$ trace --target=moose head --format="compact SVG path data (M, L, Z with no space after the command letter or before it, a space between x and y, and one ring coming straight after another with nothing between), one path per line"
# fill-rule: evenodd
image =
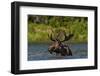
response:
M63 44L63 42L70 40L73 36L73 34L66 35L66 33L64 32L62 32L63 36L64 34L64 38L65 39L61 40L57 37L59 37L61 33L59 33L57 34L55 38L52 37L52 33L50 36L48 35L51 41L53 41L53 44L50 46L48 51L52 54L52 52L61 53L61 55L65 55L67 54L67 56L69 51L70 55L72 55L71 51L69 47L69 46ZM68 49L69 49L69 50L68 51ZM62 54L62 53L63 53L64 54Z

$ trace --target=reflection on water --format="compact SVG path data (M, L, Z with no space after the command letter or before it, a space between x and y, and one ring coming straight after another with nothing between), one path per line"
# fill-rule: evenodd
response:
M65 56L55 55L55 52L54 54L50 54L48 51L48 47L51 45L47 44L34 44L28 45L28 59L29 61L36 60L50 60L55 59L53 60L58 59L74 59L85 58L89 57L86 55L88 55L87 44L85 43L81 43L79 44L70 44L69 47L71 48L73 55L74 56Z

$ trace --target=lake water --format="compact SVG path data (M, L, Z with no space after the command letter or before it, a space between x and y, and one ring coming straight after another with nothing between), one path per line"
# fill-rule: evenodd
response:
M41 60L49 60L62 59L73 59L86 58L88 57L87 43L81 43L77 44L69 44L70 49L72 50L72 54L74 55L70 56L59 56L61 55L50 54L48 51L48 47L51 45L49 44L34 44L28 45L28 61Z

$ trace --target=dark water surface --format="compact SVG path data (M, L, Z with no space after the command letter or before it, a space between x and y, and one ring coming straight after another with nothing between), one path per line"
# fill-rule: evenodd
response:
M77 44L69 44L70 49L72 50L73 56L63 56L52 54L51 55L48 51L48 46L49 48L50 44L34 44L28 45L28 59L29 61L38 60L51 60L55 59L53 60L58 59L73 59L86 58L88 57L87 43L79 43Z

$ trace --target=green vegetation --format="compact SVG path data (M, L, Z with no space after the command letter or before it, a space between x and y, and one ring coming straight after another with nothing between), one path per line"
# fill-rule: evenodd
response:
M64 16L45 16L33 15L29 15L28 18L28 43L41 42L50 42L50 40L48 36L48 34L52 34L51 33L55 34L61 31L65 31L67 35L68 34L72 33L74 34L73 38L68 42L87 42L87 37L88 27L87 23L88 21L87 17L73 17L69 16L71 17L67 16L66 17Z

